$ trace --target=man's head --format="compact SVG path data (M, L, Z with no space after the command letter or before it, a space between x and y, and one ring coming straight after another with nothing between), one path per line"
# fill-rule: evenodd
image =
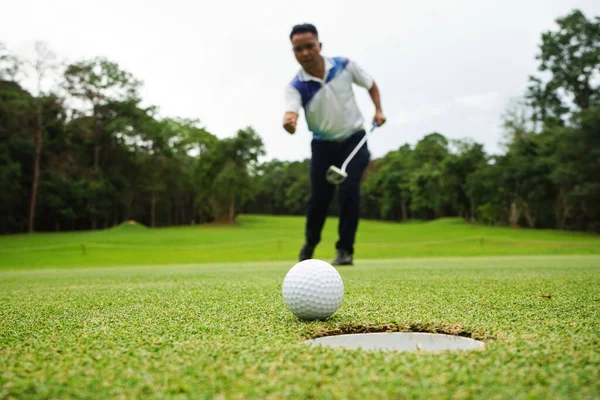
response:
M301 24L293 27L290 37L295 57L304 69L310 69L316 65L320 59L321 44L319 41L317 29L313 24Z

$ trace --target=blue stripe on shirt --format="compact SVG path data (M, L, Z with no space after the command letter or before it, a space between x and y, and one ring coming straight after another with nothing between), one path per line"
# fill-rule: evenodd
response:
M327 83L334 79L337 76L347 67L349 61L347 58L337 57L333 57L332 62L333 60L333 66L329 72L325 82Z
M320 83L312 80L302 81L297 75L291 83L291 85L299 91L301 95L302 105L305 109L310 102L322 87ZM336 57L331 58L333 65L326 78L325 83L328 83L340 74L347 66L349 62L348 58Z
M302 106L305 108L315 95L321 88L321 83L314 81L302 81L296 76L294 80L290 84L300 92L302 101Z

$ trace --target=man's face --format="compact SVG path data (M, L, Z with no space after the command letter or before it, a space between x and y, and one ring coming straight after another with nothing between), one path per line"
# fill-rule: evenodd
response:
M304 69L310 69L316 65L320 57L321 45L318 41L318 38L313 33L308 32L304 33L299 33L292 36L292 45L295 57Z

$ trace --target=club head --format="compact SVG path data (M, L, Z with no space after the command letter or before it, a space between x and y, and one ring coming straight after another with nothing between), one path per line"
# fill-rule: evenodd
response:
M326 174L326 177L327 181L333 184L339 184L343 182L347 176L347 173L337 167L332 165L333 166L330 166Z

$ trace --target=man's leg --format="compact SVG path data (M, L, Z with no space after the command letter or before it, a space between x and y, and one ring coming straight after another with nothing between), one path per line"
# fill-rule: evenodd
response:
M370 153L366 142L348 164L346 172L348 176L339 186L340 217L338 230L339 236L339 240L336 244L337 251L347 252L350 257L354 252L354 243L360 215L360 187L361 179L370 159ZM365 133L355 134L344 143L343 154L344 159L349 155L363 137Z
M312 149L312 155L310 163L310 193L307 210L305 237L306 243L309 247L304 254L312 256L312 251L321 240L321 234L335 187L326 180L326 173L329 167L332 163L332 155L334 155L334 147L335 143L317 141L313 141L311 145Z

